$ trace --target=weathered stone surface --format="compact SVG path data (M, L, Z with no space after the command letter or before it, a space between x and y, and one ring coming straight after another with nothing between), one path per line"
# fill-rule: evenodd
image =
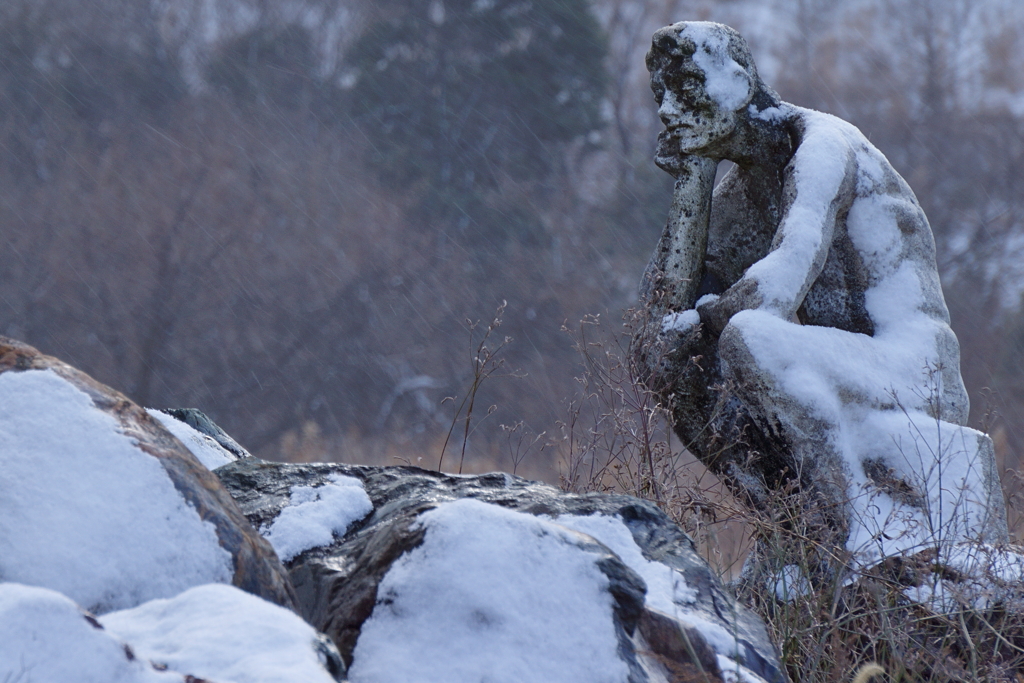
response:
M650 387L659 393L684 444L753 506L766 507L786 491L802 494L798 524L831 558L849 554L866 566L886 555L919 548L943 540L1006 540L1005 508L988 437L966 427L969 403L959 371L959 346L952 331L937 272L934 241L928 222L910 187L857 128L832 116L785 103L760 79L745 41L729 27L705 22L682 22L656 31L646 62L665 131L659 136L655 162L677 179L669 220L640 287L645 318L637 332L637 359ZM721 159L736 166L713 188L714 169ZM770 553L754 552L755 565Z
M213 525L221 548L229 553L233 567L227 576L235 586L276 604L294 609L295 603L294 591L286 573L270 545L252 529L235 502L214 475L199 463L189 451L144 410L126 397L57 359L41 354L31 346L0 336L0 374L51 372L91 399L93 406L114 419L118 433L128 437L140 451L156 459L184 503L194 509L200 519ZM103 602L119 607L137 604L136 600L115 595L121 586L110 586L111 599ZM104 538L118 536L118 529L103 529ZM90 572L90 566L75 566L74 572ZM76 458L75 452L54 455L54 457ZM133 481L124 481L113 485L131 488ZM3 453L4 458L18 458L19 453ZM148 492L140 490L136 496L143 501ZM118 463L111 461L111 472L117 472ZM74 429L77 425L55 425L59 428ZM73 527L77 521L69 518L66 523ZM53 491L53 496L58 500L61 492ZM146 577L135 577L141 583ZM82 448L90 448L90 444L82 444Z
M621 640L620 656L631 664L631 681L672 680L668 672L687 667L706 672L712 682L720 675L719 662L699 626L713 624L736 635L741 663L767 681L785 681L775 650L759 619L728 595L695 550L693 542L653 504L623 495L571 495L549 486L501 473L473 476L455 476L408 467L372 467L337 464L290 465L244 459L215 470L256 528L269 524L288 504L291 487L325 485L329 476L340 474L360 479L373 504L374 511L329 546L307 550L287 564L298 595L299 609L309 622L332 638L349 665L361 628L378 603L377 586L398 557L423 543L425 530L415 523L419 515L449 501L471 498L528 514L557 518L563 515L587 516L596 513L621 518L647 561L661 562L679 573L697 593L694 602L672 617L644 607L645 582L608 548L593 540L603 557L598 564L608 579Z

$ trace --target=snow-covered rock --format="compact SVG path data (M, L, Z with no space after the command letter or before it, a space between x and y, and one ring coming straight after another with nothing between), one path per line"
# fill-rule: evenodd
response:
M308 549L332 545L336 534L342 537L351 525L373 511L373 506L360 481L351 477L336 474L329 476L327 481L319 486L292 486L289 495L289 505L280 512L272 522L261 527L261 533L271 542L281 559L286 562Z
M273 602L290 607L294 596L288 578L271 547L251 528L219 481L173 436L131 400L65 364L17 341L0 339L0 579L55 589L94 613L133 607L152 599L172 597L193 586L211 583L230 583Z
M334 640L350 669L351 682L517 680L670 681L669 666L693 667L728 681L785 681L778 657L760 620L725 592L687 536L652 504L627 496L566 494L552 487L505 474L454 476L407 467L370 467L329 464L290 465L246 459L216 470L254 526L267 531L297 506L332 505L329 494L315 499L311 493L340 482L353 489L356 480L373 506L368 515L355 505L337 505L339 526L330 542L310 542L287 563L304 617ZM323 525L319 515L297 516L289 537L302 538L303 517L318 534Z
M636 683L676 681L681 670L716 681L785 682L785 675L762 622L725 592L689 539L655 505L626 496L574 495L508 475L453 476L406 467L365 467L334 464L288 465L227 456L213 425L187 432L167 423L191 442L194 455L153 416L113 390L25 345L0 337L0 681L80 681L262 683L340 680L348 672L350 683L580 681ZM213 464L230 459L212 474L196 457ZM270 543L288 563L285 571Z
M177 438L206 468L211 470L238 459L238 457L246 457L230 450L220 443L212 436L197 429L185 420L177 418L169 411L149 408L146 412Z
M50 683L73 681L77 683L167 683L208 680L220 683L335 683L344 671L335 646L292 612L225 584L210 584L192 588L171 599L157 599L128 610L113 612L97 618L57 591L14 583L0 583L0 681Z
M134 608L110 613L98 619L107 631L131 646L137 657L153 662L161 667L220 683L290 683L296 681L311 683L331 683L340 679L344 670L340 657L332 643L292 612L228 585L210 584L190 589L170 599L153 600Z
M42 683L69 681L81 683L184 683L183 675L158 671L146 661L138 658L133 649L108 631L90 614L81 609L74 601L56 591L13 583L0 583L0 681L36 681Z
M631 576L620 582L618 600L613 595L614 578L605 572L601 563L613 561L613 555L590 538L538 517L472 499L446 502L420 515L413 528L423 533L422 543L402 554L386 571L379 585L373 612L361 627L349 676L354 681L424 680L469 683L484 680L506 683L528 680L546 680L579 683L643 680L639 675L630 677L630 661L620 656L619 628L635 629L636 615L642 606L642 584Z

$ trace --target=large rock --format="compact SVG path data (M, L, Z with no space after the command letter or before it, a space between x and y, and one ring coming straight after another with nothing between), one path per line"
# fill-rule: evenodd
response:
M316 507L340 496L328 488L359 481L371 505L362 507L351 490L336 534L296 545L296 538L279 538L295 553L288 565L303 617L334 640L356 681L405 681L413 670L419 680L605 680L634 681L685 680L686 674L707 675L707 680L732 680L753 674L769 682L786 680L762 622L726 592L696 551L692 541L654 505L625 495L569 495L552 487L499 473L477 476L454 476L407 467L370 467L329 464L290 465L244 459L215 471L254 526L271 535L283 516L300 506L302 518L316 519ZM558 657L581 660L570 672L559 669ZM591 666L605 673L585 674Z
M172 597L191 587L209 583L229 583L281 606L294 607L294 591L273 549L251 527L221 483L176 438L134 402L75 369L24 344L0 336L0 470L4 481L0 498L0 580L56 589L94 613L133 607L151 599Z

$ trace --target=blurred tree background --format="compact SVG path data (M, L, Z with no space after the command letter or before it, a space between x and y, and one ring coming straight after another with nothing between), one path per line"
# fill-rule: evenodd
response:
M7 0L0 10L0 331L67 360L147 406L197 406L263 458L395 462L395 457L432 467L474 377L474 358L481 335L503 300L509 303L488 348L509 336L502 365L479 387L468 469L511 468L519 435L553 429L576 390L579 361L562 327L599 312L613 327L635 297L636 284L665 219L672 185L651 161L658 123L642 59L654 29L685 18L729 22L749 39L763 77L789 101L835 113L861 127L911 184L929 215L977 426L990 421L1004 467L1017 468L1024 448L1024 179L1024 7L1014 0L365 0ZM525 461L526 473L553 478L555 448ZM514 435L500 428L524 422Z

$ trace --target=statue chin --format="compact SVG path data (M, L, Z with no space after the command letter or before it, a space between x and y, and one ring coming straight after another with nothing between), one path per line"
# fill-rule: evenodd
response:
M680 135L680 129L671 131L665 130L659 134L655 155L655 162L663 170L675 176L682 169L686 157L693 156L703 156L699 153L707 147L710 142L707 135L699 134Z

